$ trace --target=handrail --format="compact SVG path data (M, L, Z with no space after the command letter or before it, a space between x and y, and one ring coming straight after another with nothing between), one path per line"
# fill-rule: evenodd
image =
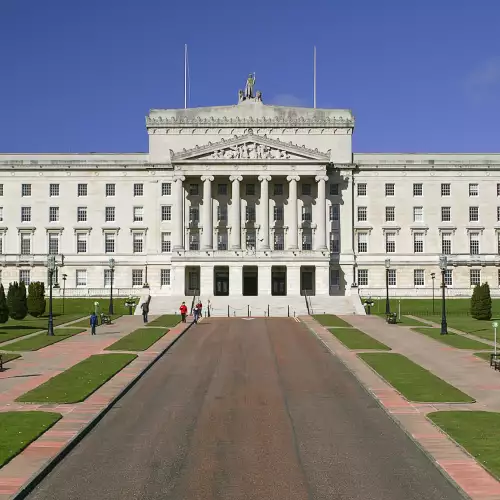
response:
M308 313L308 315L312 315L311 314L310 306L307 294L307 292L304 288L303 292L305 299L307 309Z
M195 293L194 293L191 306L191 315L193 312L194 307L197 294L198 293L199 295L199 290L194 290Z

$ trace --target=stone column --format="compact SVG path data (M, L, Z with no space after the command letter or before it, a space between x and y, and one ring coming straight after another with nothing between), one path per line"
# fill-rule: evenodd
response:
M287 181L289 182L289 200L290 220L288 238L288 250L298 250L298 223L297 200L297 183L301 177L292 175L287 177Z
M232 181L232 195L231 202L232 200L231 211L231 250L241 250L241 210L240 187L240 183L244 178L240 175L229 176L230 183Z
M213 250L213 228L212 205L212 201L211 184L214 180L214 176L209 175L207 176L202 176L201 180L203 183L203 211L202 226L203 230L202 237L203 235L201 249L207 251Z
M315 179L318 184L317 209L318 212L316 222L317 225L315 239L315 249L319 251L327 251L326 230L326 182L329 178L325 175L320 175L315 177Z
M176 251L184 250L184 216L183 212L184 204L184 196L183 183L185 180L185 176L181 176L173 178L174 190L174 200L173 215L174 219L173 224L173 250Z
M265 250L270 250L269 241L269 183L271 180L271 176L267 175L262 175L257 178L261 183L261 193L260 197L261 211L261 230L259 234L262 240L260 247L260 249Z

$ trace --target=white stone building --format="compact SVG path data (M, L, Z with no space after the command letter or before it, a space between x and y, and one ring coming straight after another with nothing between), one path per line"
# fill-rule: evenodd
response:
M68 295L107 296L110 284L109 258L115 258L114 289L119 296L145 289L153 296L243 296L299 298L305 289L308 295L334 303L334 296L385 295L385 259L390 258L389 283L391 296L430 296L433 284L439 293L439 254L447 254L449 262L446 277L449 295L469 295L474 283L488 281L494 292L499 286L500 182L500 154L357 154L352 152L353 116L349 110L267 106L259 95L241 99L237 105L188 109L152 110L146 119L150 151L142 154L0 154L0 245L1 279L4 285L15 280L47 280L47 254L56 254L59 266L56 280Z

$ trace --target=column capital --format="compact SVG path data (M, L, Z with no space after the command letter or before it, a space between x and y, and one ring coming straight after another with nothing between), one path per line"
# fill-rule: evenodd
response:
M243 180L243 176L239 175L233 175L229 177L230 182L232 182L236 181L241 182Z
M203 182L207 181L212 182L214 181L214 176L210 175L204 175L206 176L201 176L201 181Z
M315 181L318 182L322 181L327 182L328 180L328 176L324 175L319 175L315 177Z
M300 176L296 175L289 175L291 176L287 176L286 180L289 182L294 181L300 181Z
M261 182L265 181L270 182L272 178L270 175L259 175L258 178L259 181Z
M186 178L184 177L186 176L180 175L182 176L177 176L173 178L173 182L178 182L176 181L184 182Z

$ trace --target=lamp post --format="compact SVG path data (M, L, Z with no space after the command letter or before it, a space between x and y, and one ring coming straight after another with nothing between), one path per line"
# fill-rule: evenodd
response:
M53 299L52 292L53 276L55 268L55 255L49 255L47 259L47 264L49 279L49 307L48 330L48 336L54 336L53 315Z
M390 310L389 291L389 276L390 262L390 258L385 260L386 278L386 315L390 315Z
M113 300L113 280L114 276L115 260L114 258L110 258L109 261L109 268L111 273L110 286L110 296L109 307L108 311L109 315L113 315L114 313Z
M433 316L435 313L435 273L433 272L431 273L432 285L432 308Z
M441 256L439 265L441 270L441 276L442 298L442 309L441 330L439 334L444 335L448 334L447 327L446 311L445 296L445 275L447 264L447 256Z
M62 276L63 282L63 292L62 309L62 314L64 314L65 310L65 290L66 284L67 274L63 274Z

